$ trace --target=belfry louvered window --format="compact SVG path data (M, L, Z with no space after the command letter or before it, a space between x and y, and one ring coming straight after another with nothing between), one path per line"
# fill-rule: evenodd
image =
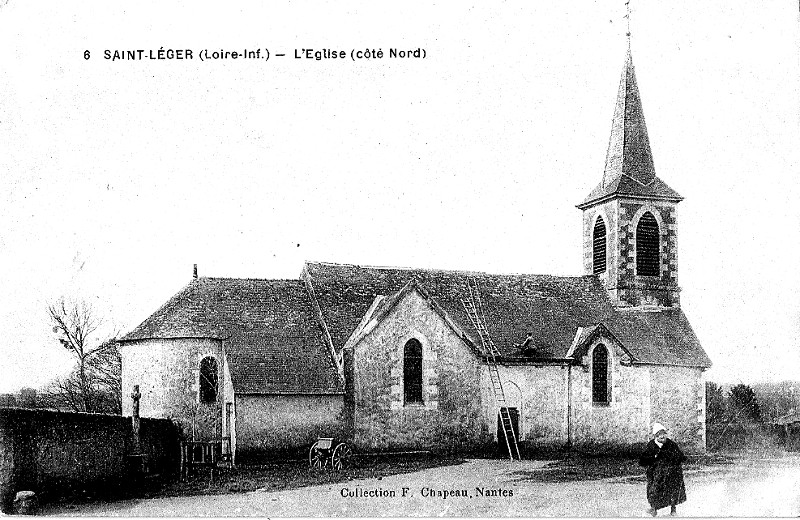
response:
M593 230L593 273L596 274L602 273L606 271L606 228L602 217L598 217Z
M405 404L423 403L422 392L422 346L419 341L415 339L411 339L406 344L404 348L404 363L403 370L404 380L403 384L404 388L404 392Z
M636 229L636 271L638 275L649 276L658 276L660 264L659 239L659 231L658 224L654 216L650 212L646 212L640 219Z
M610 402L609 394L608 359L608 352L605 346L599 345L595 347L592 356L592 403L606 404Z
M201 360L199 373L200 382L200 401L203 403L212 403L216 402L218 393L218 367L216 359L212 357L206 357Z

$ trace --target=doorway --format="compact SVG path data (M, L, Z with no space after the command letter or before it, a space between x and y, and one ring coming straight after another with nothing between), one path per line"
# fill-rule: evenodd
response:
M497 415L497 436L498 452L500 456L509 456L508 447L501 417L502 410L508 410L509 415L513 432L518 444L520 440L519 433L519 410L515 407L502 407L500 412Z

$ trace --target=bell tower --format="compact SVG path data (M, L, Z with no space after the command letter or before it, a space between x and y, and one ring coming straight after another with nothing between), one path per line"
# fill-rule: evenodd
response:
M677 205L683 198L656 176L639 90L637 85L631 52L629 47L622 73L612 123L611 133L602 181L577 207L583 211L583 243L584 273L597 275L603 282L613 302L619 306L638 306L679 307L679 297L677 253Z

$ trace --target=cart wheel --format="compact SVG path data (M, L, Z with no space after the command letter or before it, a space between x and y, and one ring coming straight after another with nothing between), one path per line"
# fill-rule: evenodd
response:
M320 441L316 441L311 447L309 453L309 464L310 468L319 469L323 467L325 459L323 452L318 447Z
M339 443L336 447L331 456L331 464L333 469L337 471L349 467L350 461L352 454L352 450L346 443Z

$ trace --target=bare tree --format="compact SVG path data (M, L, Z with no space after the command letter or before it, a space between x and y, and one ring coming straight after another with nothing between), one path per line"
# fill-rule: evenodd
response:
M73 370L69 375L55 379L48 384L39 394L39 403L40 407L76 412L85 411L84 404L84 400L81 394L77 376L77 371Z
M94 405L95 411L118 414L122 413L121 406L122 386L121 375L122 365L117 343L115 339L109 339L89 359L87 365L87 372L92 383L93 394L91 394Z
M48 406L70 409L77 411L94 412L120 413L121 383L121 363L116 341L112 339L101 342L96 341L95 336L101 324L92 307L85 301L68 303L62 298L57 302L48 306L48 314L59 342L76 360L75 370L68 376L53 381L48 389L49 399Z

